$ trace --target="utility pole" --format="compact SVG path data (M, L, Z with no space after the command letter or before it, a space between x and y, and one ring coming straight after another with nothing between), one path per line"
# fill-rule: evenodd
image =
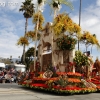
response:
M83 0L80 0L79 11L79 25L80 27L81 19L81 1ZM79 35L78 37L78 51L79 49Z

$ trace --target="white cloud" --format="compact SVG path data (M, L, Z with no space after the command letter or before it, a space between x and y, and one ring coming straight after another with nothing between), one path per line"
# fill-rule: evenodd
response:
M86 10L82 10L81 15L81 27L83 31L88 31L92 34L96 34L97 38L99 41L100 44L100 38L99 40L100 34L100 0L97 0L97 4L96 2L97 5L93 4L89 6L86 8L84 9ZM100 50L99 52L95 46L94 46L92 50L92 54L95 60L98 55L99 57L98 53L100 53ZM74 21L78 24L79 23L79 19L78 12L77 14L72 16L73 21ZM83 47L84 46L80 46L80 48L83 52L85 50L85 46ZM91 51L91 46L87 49Z
M97 0L96 4L98 5L96 6L100 6L100 0Z
M0 17L0 27L1 25L0 30L0 57L9 58L11 56L19 58L17 57L22 55L22 47L18 48L20 47L16 46L17 41L19 37L20 36L16 35L15 31L17 28L13 22L14 21L10 21L12 20L5 18L7 17L4 18ZM20 27L20 23L16 24Z
M99 13L100 7L98 7L95 5L91 5L83 11L81 13L81 27L83 31L85 30L89 31L94 34L94 33L99 36L100 36L99 32L100 28L100 22L99 24L100 20L100 11ZM78 25L79 22L79 18L78 13L77 15L73 15L72 18Z
M24 18L22 19L15 20L14 18L12 21L12 16L10 17L6 17L8 16L4 14L3 17L1 15L0 20L0 57L9 58L11 56L15 58L18 58L18 56L21 56L23 51L23 47L15 45L17 44L17 41L20 37L21 35L22 37L25 31L25 20ZM33 25L32 27L29 23L29 28L30 30L33 29ZM26 47L26 51L31 45L31 47L35 45L33 44L32 44L28 47Z
M0 57L9 58L11 56L18 58L18 54L20 57L22 55L21 50L22 52L22 47L18 48L20 47L16 46L17 41L16 41L19 37L11 32L9 33L5 32L5 33L0 34Z
M89 27L93 26L97 24L99 20L98 18L92 18L88 19L85 23L87 26L88 24L88 28Z
M19 9L22 4L22 2L26 1L24 0L0 0L0 6L3 10L7 11L11 10L9 11L19 12ZM35 4L37 0L36 0L31 1Z

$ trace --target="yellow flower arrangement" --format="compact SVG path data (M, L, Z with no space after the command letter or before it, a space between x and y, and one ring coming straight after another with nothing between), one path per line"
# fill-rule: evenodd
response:
M33 31L28 31L26 34L26 36L30 38L34 38L35 34L35 32Z
M52 88L54 85L54 81L53 80L49 80L44 83L48 86L50 87L48 88Z
M89 64L88 59L89 58L80 51L76 51L75 54L75 58L73 60L76 66L80 66L78 67L84 66L88 66Z
M43 78L43 74L41 74L37 77L39 78Z
M34 14L33 17L33 23L37 23L38 19L38 15L39 17L39 23L43 23L44 22L44 18L41 12L38 12Z
M79 34L81 30L80 26L73 22L72 19L67 15L69 14L63 13L61 14L59 14L54 20L53 25L53 29L56 35L60 35L60 34L65 32L68 31L70 33L74 33Z
M33 23L37 24L37 22L38 22L38 29L41 30L43 29L42 24L44 23L44 18L41 12L38 12L33 15ZM39 17L39 20L38 20ZM39 21L39 22L38 21Z
M24 45L29 45L29 43L26 37L20 37L20 38L17 43L17 45L21 45L26 44Z
M29 31L26 33L26 37L33 40L34 42L36 33L35 31ZM37 35L39 41L40 38L40 34L39 31Z
M93 45L98 45L96 46L100 47L100 45L97 39L95 34L92 35L90 32L86 31L85 30L80 39L80 41L81 41L88 45L89 44L91 43Z
M80 34L81 30L81 28L78 24L74 23L74 32L78 34Z

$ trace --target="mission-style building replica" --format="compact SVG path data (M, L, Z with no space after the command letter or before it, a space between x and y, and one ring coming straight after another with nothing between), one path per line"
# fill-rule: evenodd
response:
M59 70L65 72L65 65L66 67L69 62L73 62L73 58L75 57L75 50L68 51L68 50L63 51L58 48L56 42L57 38L63 37L61 36L63 35L59 35L59 37L55 35L53 30L51 26L53 24L49 22L48 22L45 27L45 28L42 32L39 43L38 48L38 61L40 62L40 66L42 66L41 69L42 70L50 64L54 65L52 66L57 66L61 69Z

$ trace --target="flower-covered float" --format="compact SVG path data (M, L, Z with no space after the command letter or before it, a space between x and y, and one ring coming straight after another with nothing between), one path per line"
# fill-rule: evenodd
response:
M75 45L77 42L76 38L73 38L71 34L68 33L67 35L63 34L61 34L58 36L56 36L54 30L49 22L47 24L44 30L42 32L44 33L41 33L40 39L38 47L38 57L37 62L35 67L30 68L30 71L28 75L21 79L18 83L20 85L34 89L42 90L56 93L61 94L74 94L89 93L96 92L100 90L100 86L95 83L99 81L99 79L97 79L97 77L93 78L90 74L91 73L90 70L93 63L92 60L89 59L87 55L86 55L80 51L76 51L75 53ZM59 16L65 16L67 15L63 14ZM53 38L53 39L51 38L52 36ZM96 79L98 80L96 81L95 81ZM51 28L48 28L49 27Z
M91 80L87 79L86 78L85 76L77 72L56 72L55 67L49 66L47 70L44 72L31 72L18 82L18 84L23 86L28 87L35 90L41 90L55 93L60 94L64 94L68 95L77 94L91 93L95 92L100 91L100 85L97 85L96 82L99 84L100 77L95 76L95 78L91 78ZM69 63L70 67L72 67L72 63ZM37 68L39 67L39 63L37 63Z
M53 92L61 94L71 94L90 93L95 92L100 90L99 84L98 86L97 83L99 83L99 77L92 77L92 70L90 70L92 67L93 63L91 59L89 59L89 57L83 53L79 51L76 51L75 53L75 45L77 44L77 40L79 40L83 42L85 41L86 45L89 44L100 46L98 42L95 37L91 35L81 34L81 28L79 25L72 21L72 20L67 13L63 13L56 16L55 14L54 18L53 23L48 22L43 29L42 24L44 21L43 17L40 10L33 16L33 23L35 23L36 24L34 33L30 32L29 31L26 35L27 38L32 38L33 41L35 37L36 42L38 40L37 38L38 36L37 35L39 34L39 41L38 50L37 63L35 58L34 62L34 66L29 70L29 74L25 75L18 83L18 84L23 86L32 88L33 89L37 89L46 91ZM53 4L54 9L57 9L59 3L58 3L54 1ZM20 42L23 42L22 44L26 44L23 41L25 40L21 38ZM40 0L41 2L38 2L41 4L42 1L43 0ZM85 35L85 39L84 37Z
M36 73L33 72L29 74L30 78L29 77L24 79L17 84L27 87L31 87L29 88L35 89L47 91L56 93L61 94L72 94L89 93L96 92L97 90L97 86L91 82L89 81L87 81L82 78L82 74L76 72L76 73L71 72L65 73L67 72L62 72L52 73L52 71L50 70L45 71L47 72L40 72L36 74L38 75L34 76Z
M62 14L58 16L57 16L55 20L53 25L48 22L45 27L40 36L40 39L38 47L38 57L37 62L34 68L33 67L31 68L29 73L28 76L25 77L21 79L18 83L20 85L32 88L33 89L35 89L47 91L62 94L74 94L89 93L96 92L100 90L100 86L95 83L96 82L98 83L99 79L91 77L90 72L91 67L93 64L92 60L86 55L80 51L76 51L75 53L75 44L77 43L77 39L73 37L71 32L76 32L76 34L79 34L80 28L78 25L74 24L70 18L66 14ZM64 27L60 29L56 26L62 22L59 22L58 24L57 20L58 19L67 23L68 22L70 22L72 25L66 28L63 26L61 27ZM64 34L59 33L59 30L63 32L69 30L70 32L71 33ZM95 81L95 82L93 81L97 79L97 81ZM65 19L66 16L66 21ZM76 30L75 28L76 26Z

